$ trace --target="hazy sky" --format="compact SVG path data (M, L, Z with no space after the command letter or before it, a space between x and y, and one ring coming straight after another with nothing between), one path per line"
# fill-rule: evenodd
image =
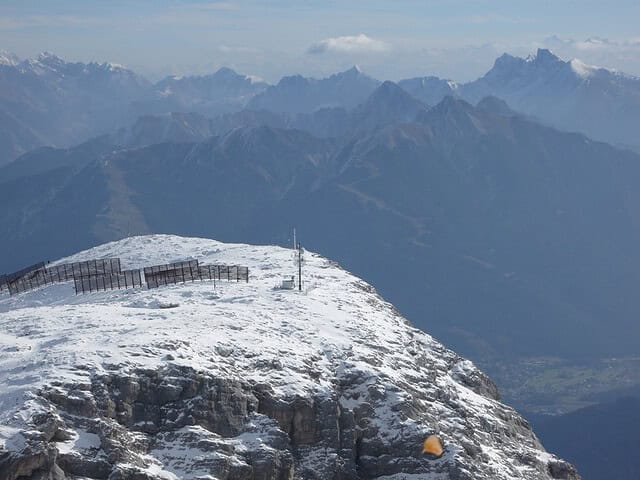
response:
M0 0L0 50L12 51L24 59L47 49L66 59L108 61L124 64L154 79L169 73L183 74L212 72L221 66L228 66L242 73L258 75L273 83L286 74L299 73L312 76L324 76L355 64L377 78L395 80L412 76L435 75L461 81L473 79L490 68L496 56L504 52L525 56L539 47L548 47L564 58L579 58L588 63L616 68L640 76L640 0L535 0L401 0L289 1L128 0Z

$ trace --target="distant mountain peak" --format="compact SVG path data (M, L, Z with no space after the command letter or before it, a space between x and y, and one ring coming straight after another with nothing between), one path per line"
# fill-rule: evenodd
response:
M457 95L460 86L454 81L433 76L426 76L402 80L397 84L414 97L420 100L427 105L434 105L440 102L446 95Z
M14 54L10 52L4 50L0 50L0 65L9 66L15 66L19 64L20 63L20 59Z
M314 79L309 79L299 74L293 75L285 76L281 78L277 85L280 86L285 86L304 85L309 83Z
M385 94L396 94L405 96L408 95L405 91L394 82L386 80L373 92L372 96L376 95Z
M254 75L247 75L241 74L237 72L231 68L224 66L216 71L212 76L217 79L229 80L234 81L241 81L243 80L248 81L253 84L265 83L262 78Z
M414 121L419 114L426 111L427 108L425 104L411 95L396 83L389 81L385 81L375 89L365 102L356 107L353 111L354 117L359 129L370 130L379 127L400 122L401 123Z
M408 93L396 83L387 80L377 87L362 105L375 103L379 104L383 103L392 104L394 103L398 105L404 104L407 105L420 105L421 109L425 106L417 99Z
M364 101L380 85L379 81L361 72L362 71L356 65L348 70L336 73L321 79L304 77L301 75L285 76L278 83L255 96L249 103L249 108L255 110L270 110L274 112L305 113L310 113L323 108L342 107L348 109L352 108Z
M358 65L354 65L349 69L343 72L337 74L340 75L350 75L355 76L362 75L364 74L362 70Z
M51 52L47 51L42 51L36 58L37 61L43 64L48 65L57 65L67 63L63 59Z
M417 119L420 123L429 124L437 128L443 134L450 135L454 134L458 136L463 135L475 136L479 131L479 125L472 120L472 118L477 118L480 109L463 100L450 95L447 95L444 99L432 108L418 115Z
M344 80L355 81L366 80L368 81L373 79L365 73L362 70L357 64L347 70L340 72L334 74L322 80L328 81L337 80Z
M554 63L563 61L557 56L553 53L549 49L539 48L534 56L529 56L528 61L534 62L539 64L546 63Z
M224 66L222 67L221 67L214 73L217 75L238 75L238 73L234 70L228 67Z
M434 110L449 111L453 110L464 111L468 111L473 109L473 106L466 101L455 97L451 95L448 95L443 98L443 100L432 109Z
M246 76L238 73L234 70L228 67L224 66L216 71L212 76L213 77L218 79L233 80L246 79Z
M493 96L487 96L482 99L476 106L477 109L486 112L502 115L508 116L516 114L508 105L505 101L497 97Z
M503 53L502 55L495 60L493 68L487 72L486 76L487 75L494 71L499 70L512 70L519 67L527 62L527 60L511 55L507 53ZM531 55L529 58L530 59L534 58Z
M550 125L561 129L580 132L594 139L636 149L638 145L637 130L640 100L640 78L610 69L590 65L577 59L565 60L560 58L550 50L542 48L525 59L505 54L496 59L494 66L482 77L460 87L460 96L475 103L487 96L495 96L506 100L515 111L530 115ZM591 40L595 44L603 40Z

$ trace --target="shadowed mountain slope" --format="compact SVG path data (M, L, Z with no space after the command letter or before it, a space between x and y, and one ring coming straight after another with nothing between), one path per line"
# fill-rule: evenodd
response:
M494 108L477 108L449 97L432 109L419 114L416 122L392 125L339 140L320 140L305 132L267 127L241 128L196 144L167 143L106 154L96 151L94 160L75 170L66 165L45 175L17 178L2 184L0 196L4 204L2 242L4 249L26 253L3 259L2 270L12 270L29 261L61 255L80 244L89 245L130 233L167 232L269 243L287 243L292 226L298 226L307 245L342 261L349 269L366 276L413 321L474 358L491 359L562 351L565 356L619 355L636 352L638 300L633 287L639 282L640 260L636 246L640 238L637 184L640 180L639 156L576 135L559 132Z

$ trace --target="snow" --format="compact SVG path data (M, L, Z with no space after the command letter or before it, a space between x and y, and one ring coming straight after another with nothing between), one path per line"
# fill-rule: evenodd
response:
M110 71L115 71L126 70L127 68L125 65L111 62L108 62L103 65Z
M264 79L262 77L255 75L246 75L245 77L251 84L255 84L264 83Z
M0 296L0 352L0 381L4 387L0 396L0 421L6 421L9 404L19 395L55 381L63 382L103 371L106 363L128 368L161 366L170 353L176 363L215 373L233 372L239 377L263 380L266 375L274 388L286 397L331 388L333 364L351 349L369 352L368 342L379 342L383 351L395 351L405 342L398 327L406 322L378 298L373 304L357 279L316 254L306 253L305 281L310 287L303 292L274 290L273 286L282 278L296 273L291 251L281 248L223 244L209 240L153 236L128 239L99 247L63 260L69 262L92 258L119 256L125 269L136 268L188 258L198 258L201 263L220 263L249 265L250 283L226 283L200 282L151 290L127 290L75 296L71 283L47 287L15 297ZM306 374L310 369L318 370L318 379ZM392 366L385 369L388 375L397 375ZM165 304L178 304L178 308L162 309ZM80 364L85 366L80 372L75 366ZM219 355L230 350L233 355Z
M98 435L87 432L79 428L75 433L75 437L70 440L63 442L59 442L57 448L60 453L70 453L76 451L78 452L86 450L99 450L101 447L100 439Z
M461 450L457 440L469 436L470 420L482 418L492 424L511 410L496 401L477 394L455 379L476 371L474 364L461 358L407 322L367 284L316 253L305 252L304 291L276 289L282 278L297 274L293 250L278 247L220 243L213 240L162 235L133 237L106 244L64 259L56 263L115 257L120 257L123 270L195 258L202 264L224 264L249 266L250 282L194 282L151 290L139 289L75 295L72 283L49 286L14 297L0 293L0 446L20 450L20 430L28 427L30 416L43 408L35 393L43 386L90 382L91 375L116 371L125 374L141 367L156 368L173 364L224 377L269 384L279 397L332 395L338 382L346 385L339 402L343 408L352 409L373 395L387 399L375 407L370 419L385 442L439 432L449 445L445 459L453 459ZM198 458L201 452L180 450L185 444L168 439L149 454L150 467L163 479L186 478L182 458ZM74 439L58 444L62 452L93 448L100 443L94 435L79 431ZM237 451L263 444L259 433L246 433L226 443ZM428 407L430 417L418 421L410 417L411 402ZM487 457L498 466L511 461L505 455L486 449ZM495 478L509 478L514 469L509 465ZM539 450L539 445L532 441L518 447ZM395 476L388 479L413 478L409 476ZM357 383L343 380L357 377ZM216 434L207 433L214 442ZM177 435L194 433L186 430Z
M3 50L1 51L0 52L0 65L7 66L15 66L19 64L20 60L17 56L12 53Z
M593 65L588 65L577 59L571 59L570 64L572 69L576 74L582 78L588 78L594 75L597 71L601 69L601 67L591 66Z
M25 439L23 435L21 429L5 426L0 425L0 448L9 451L21 451L25 444Z

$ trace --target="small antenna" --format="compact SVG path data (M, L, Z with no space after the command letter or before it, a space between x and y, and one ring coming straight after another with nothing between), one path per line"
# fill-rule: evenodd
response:
M293 249L295 250L297 248L296 233L296 229L294 226L293 231Z

